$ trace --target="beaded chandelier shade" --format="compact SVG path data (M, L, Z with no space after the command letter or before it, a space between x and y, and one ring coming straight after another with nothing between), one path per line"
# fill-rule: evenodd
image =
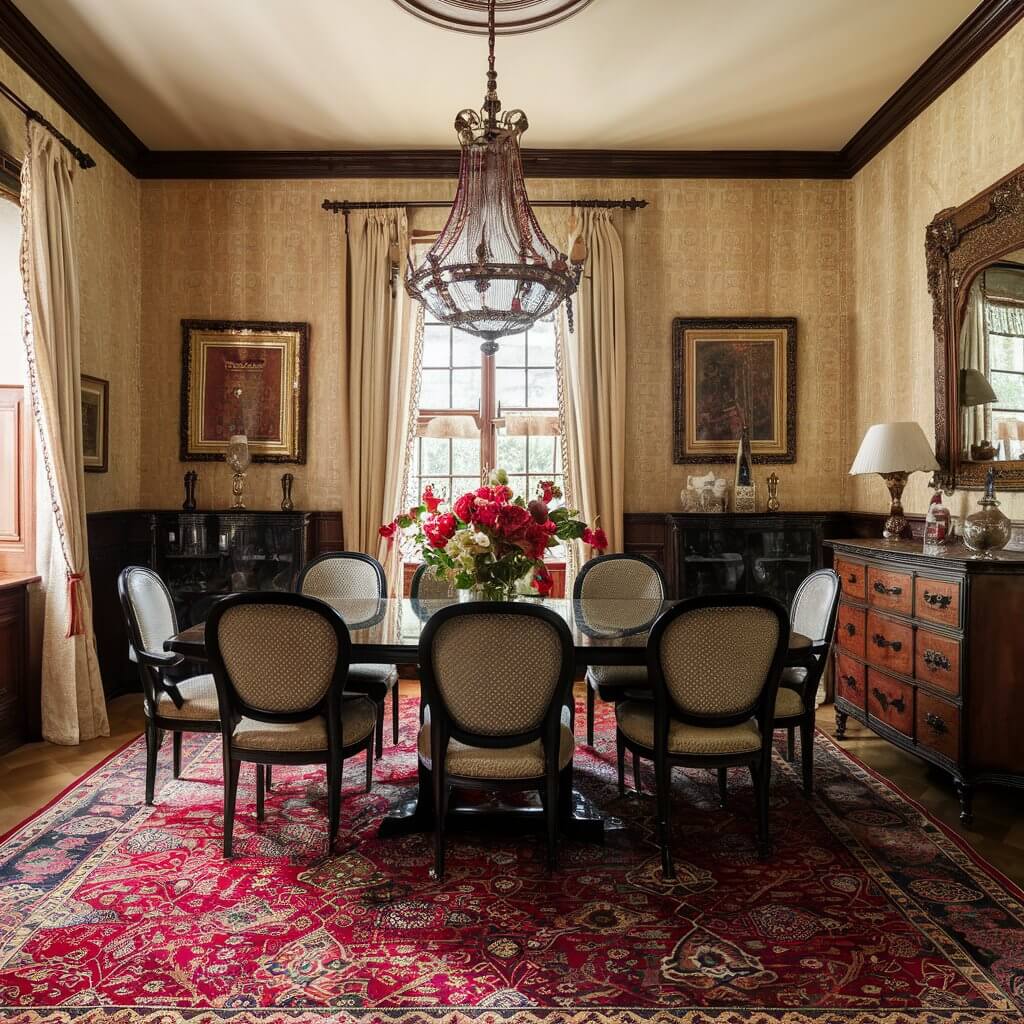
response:
M548 315L576 291L583 254L574 253L574 266L544 235L530 206L522 171L519 140L529 125L523 110L500 111L494 62L494 0L490 0L488 15L489 63L485 101L480 111L460 110L454 122L461 149L458 185L449 220L417 269L410 261L406 277L406 290L441 322L482 338L484 353L496 352L498 338L521 332Z

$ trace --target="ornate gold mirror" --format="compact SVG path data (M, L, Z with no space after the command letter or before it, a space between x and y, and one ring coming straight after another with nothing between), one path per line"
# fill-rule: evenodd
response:
M936 457L941 467L937 480L947 488L982 488L988 469L994 469L999 488L1024 490L1024 166L963 205L940 212L927 228L926 247L929 290L932 296L935 339L935 415Z

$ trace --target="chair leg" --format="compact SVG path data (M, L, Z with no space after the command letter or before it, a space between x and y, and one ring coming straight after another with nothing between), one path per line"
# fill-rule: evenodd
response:
M814 719L810 714L801 719L800 728L801 763L803 782L803 790L805 797L811 797L813 793L814 728Z
M634 788L638 795L642 795L641 766L641 759L638 751L632 752L632 768Z
M719 796L721 809L725 809L727 802L728 790L727 792L728 775L728 770L726 766L717 768Z
M145 803L151 806L154 802L154 795L157 758L160 745L159 729L152 722L147 721L145 730L147 749L145 788Z
M754 786L757 809L757 842L759 859L767 861L770 851L770 845L768 823L768 811L770 776L769 770L757 765L751 764L751 773Z
M373 771L373 747L372 741L367 743L366 749L365 782L365 793L371 792Z
M229 754L225 751L224 760L224 833L223 854L226 859L233 856L233 834L237 789L240 766L240 761L231 758Z
M444 835L446 803L446 780L445 773L439 770L436 761L432 766L433 797L435 818L434 828L435 863L433 873L433 878L438 881L443 880L444 874Z
M256 815L257 821L262 822L265 817L265 799L266 769L263 764L256 764Z
M618 729L616 729L616 744L617 766L618 789L620 798L625 796L625 747L623 733Z
M384 708L386 700L382 697L377 707L376 734L376 755L378 759L382 757L383 753Z
M786 760L791 763L794 759L795 753L794 746L795 748L795 727L791 724L787 729L787 737Z
M328 801L328 855L333 854L340 823L341 791L344 761L333 752L329 757L327 775Z
M559 777L557 771L549 774L546 781L545 818L547 838L547 858L549 871L554 872L557 868L557 857Z
M268 764L265 767L265 787L267 792L272 791L272 765Z
M670 802L671 770L666 758L656 750L654 758L655 764L657 811L657 826L658 838L661 850L663 876L667 881L675 878L670 846Z
M586 716L587 744L592 747L594 742L595 695L594 689L587 680Z
M399 690L399 683L397 679L392 688L392 724L393 744L397 745L399 741L400 711Z
M182 741L182 734L179 730L172 733L172 750L173 778L178 779L181 773Z

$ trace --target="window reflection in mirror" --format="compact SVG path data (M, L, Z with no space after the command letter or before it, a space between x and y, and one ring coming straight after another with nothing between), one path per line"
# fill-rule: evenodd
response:
M960 432L962 457L976 462L1017 460L1024 459L1024 250L1019 250L1001 258L977 275L969 293L960 335L958 392L960 409Z

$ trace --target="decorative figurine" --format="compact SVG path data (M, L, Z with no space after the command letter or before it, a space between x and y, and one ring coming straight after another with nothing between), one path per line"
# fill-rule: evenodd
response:
M775 513L779 511L781 506L778 497L778 492L779 478L776 472L772 472L767 479L768 498L767 503L767 511Z
M988 470L984 495L979 502L980 510L967 517L963 526L963 539L966 545L977 554L972 557L989 559L994 557L992 551L1004 548L1011 537L1011 522L999 509L999 503L995 497L995 473L993 468Z
M281 479L282 495L281 510L285 512L291 512L294 507L291 494L294 481L294 475L288 472L283 474Z
M185 500L182 505L182 509L186 511L194 511L196 508L196 500L195 493L197 481L197 472L193 470L189 470L184 475Z
M233 509L244 509L245 505L242 499L245 476L245 471L251 462L247 438L246 435L232 435L229 441L226 460L234 475L232 481Z

